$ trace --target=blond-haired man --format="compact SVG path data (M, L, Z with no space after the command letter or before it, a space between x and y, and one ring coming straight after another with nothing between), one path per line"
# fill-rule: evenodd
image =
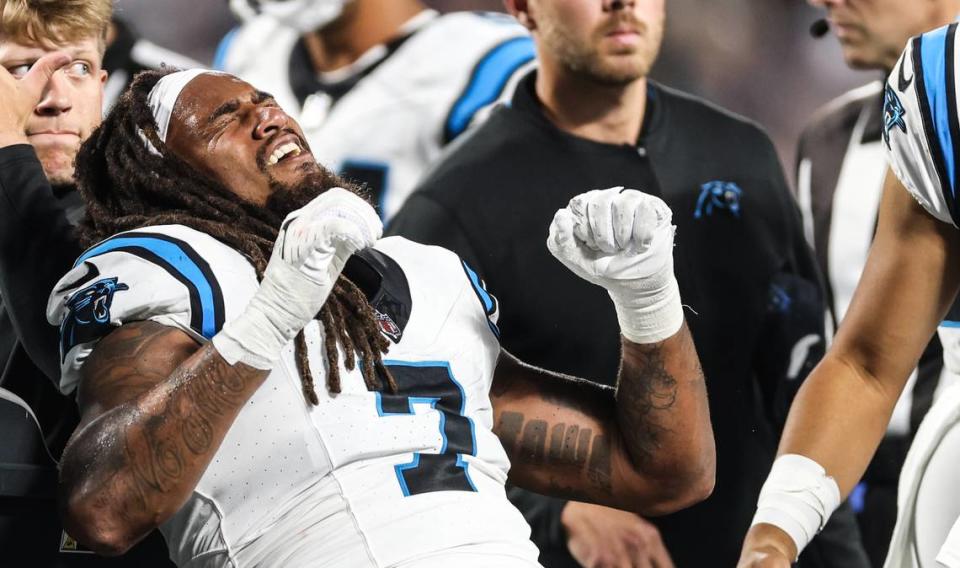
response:
M71 226L84 212L73 186L74 162L81 143L100 124L103 87L108 76L101 67L112 13L112 0L0 0L0 373L0 386L24 398L36 413L51 451L57 455L77 422L74 401L59 396L48 378L58 378L57 333L45 323L45 299L62 271L69 267L78 249ZM33 511L20 517L15 525L0 526L0 547L4 552L4 560L15 565L44 565L68 561L58 550L59 541L46 541L47 530L32 521L44 512ZM143 548L120 565L135 565L141 568L168 565L164 556ZM56 515L51 512L49 523L55 523ZM24 526L37 529L24 532Z
M6 204L0 210L0 336L0 385L19 394L35 407L49 443L56 448L74 426L64 413L74 412L71 405L50 396L49 385L42 375L57 378L56 338L44 321L45 297L76 250L70 226L82 212L76 193L71 190L75 158L80 144L100 122L105 72L100 68L112 9L112 0L0 0L0 200Z

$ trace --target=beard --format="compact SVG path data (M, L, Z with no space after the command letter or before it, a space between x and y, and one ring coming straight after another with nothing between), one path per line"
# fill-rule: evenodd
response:
M281 220L290 213L306 205L318 196L330 189L337 187L346 189L369 201L369 191L364 187L350 182L318 164L310 163L304 165L305 175L295 184L284 183L270 176L269 181L272 192L268 198L265 207L269 212L275 215Z
M340 187L348 190L370 202L369 191L338 176L317 162L306 163L300 166L303 175L294 183L284 182L275 177L267 161L267 149L271 147L274 139L284 134L292 134L298 138L301 148L309 149L308 144L298 132L289 128L284 128L275 133L273 137L262 145L256 156L257 167L267 176L271 193L265 205L267 211L282 220L290 213L306 205L315 198L331 188Z
M552 53L563 67L575 74L586 77L601 85L624 86L648 75L658 54L662 39L663 25L662 21L648 25L629 15L623 15L585 39L578 37L561 22L545 19L541 22L540 31L546 50ZM606 31L614 26L618 21L631 24L642 31L645 39L636 48L618 54L602 53L598 47Z

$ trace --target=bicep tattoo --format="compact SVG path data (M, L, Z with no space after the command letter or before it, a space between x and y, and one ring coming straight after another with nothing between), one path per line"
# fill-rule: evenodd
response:
M522 413L514 411L505 411L500 416L497 430L506 451L511 460L534 466L547 466L551 472L549 483L555 492L578 498L583 497L571 487L565 487L561 481L571 473L583 474L589 482L592 490L608 494L612 491L611 471L612 453L610 440L608 436L591 428L572 423L561 422L550 425L546 420L538 418L529 419Z

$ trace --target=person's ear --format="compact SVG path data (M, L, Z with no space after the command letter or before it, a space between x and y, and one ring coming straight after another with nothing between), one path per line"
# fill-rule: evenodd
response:
M529 12L529 4L528 0L503 0L505 8L510 14L516 18L519 23L529 30L534 30L536 26Z

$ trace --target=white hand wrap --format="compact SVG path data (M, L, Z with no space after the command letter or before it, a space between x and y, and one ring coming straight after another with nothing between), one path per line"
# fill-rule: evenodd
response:
M284 220L259 289L242 314L228 322L212 340L215 347L229 364L240 362L259 369L270 370L278 360L281 350L318 312L333 288L348 258L357 251L373 245L382 235L382 225L374 210L365 200L344 189L334 188L323 193L301 209L293 212Z
M795 454L786 454L776 459L769 475L760 493L757 510L751 526L761 523L774 525L786 532L795 543L798 556L814 536L821 530L840 503L840 491L834 479L826 475L824 468L815 461L804 456Z
M550 227L547 245L552 254L578 276L607 290L614 303L622 335L633 343L654 343L669 338L679 330L683 322L683 314L679 291L673 270L673 242L675 230L670 209L661 199L638 191L615 188L591 191L573 198L565 208L558 211Z

